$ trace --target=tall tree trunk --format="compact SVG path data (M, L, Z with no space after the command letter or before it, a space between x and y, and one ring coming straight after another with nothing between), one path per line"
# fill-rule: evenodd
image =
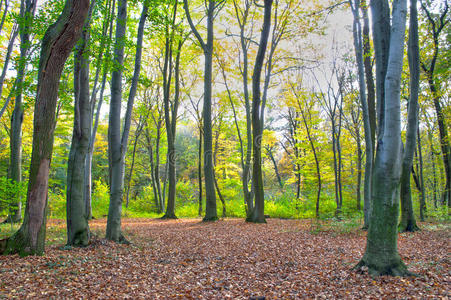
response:
M215 1L209 0L207 20L207 42L204 51L205 56L204 101L203 105L204 137L204 171L206 195L206 205L204 221L213 221L218 219L216 207L216 195L214 183L214 168L212 158L212 126L211 113L212 99L211 101L212 93L212 67L213 45L213 29L214 7L216 5Z
M179 75L180 55L182 44L182 42L179 43L174 74L175 80L175 88L176 90L173 102L170 101L170 94L172 74L172 60L173 50L172 50L174 39L175 22L177 10L177 1L174 5L173 17L171 25L173 27L169 29L169 23L166 28L166 38L165 57L163 73L164 103L164 115L166 128L168 151L168 197L165 215L161 218L166 219L177 219L175 212L176 184L176 171L177 155L175 149L175 134L177 114L176 109L179 99Z
M109 168L110 199L107 222L106 238L118 242L126 241L121 232L121 221L123 177L124 166L122 161L121 128L122 80L124 54L125 36L127 13L127 0L119 0L116 24L116 34L114 48L113 68L111 80L111 93L109 119L108 132L108 146Z
M357 149L357 176L356 197L356 207L358 211L361 211L361 192L362 172L362 151L361 142L360 129L358 125L355 129L356 133Z
M331 134L332 136L332 148L333 156L334 176L334 184L335 200L336 204L335 217L339 217L341 210L339 197L339 193L338 172L337 151L337 145L335 127L334 117L332 115L332 120L331 124L332 130Z
M203 195L202 190L202 135L203 137L201 125L199 125L199 135L198 154L198 184L199 188L198 203L198 213L200 217L202 214L202 199Z
M399 226L401 232L407 231L412 232L419 229L416 223L415 216L413 210L411 191L411 176L414 154L416 146L417 134L419 125L418 108L419 78L420 76L419 53L418 28L417 9L417 0L410 0L410 21L408 47L408 55L410 75L410 97L408 105L408 122L406 132L406 144L404 149L401 176L401 191L400 195L401 205L401 220Z
M449 9L449 5L447 1L445 1L445 8L440 14L438 20L434 20L434 14L431 14L431 8L427 8L424 1L420 1L422 7L426 14L428 21L431 25L433 42L433 49L432 58L429 66L428 67L422 62L422 67L426 74L429 87L432 96L437 117L437 121L439 129L439 135L442 153L442 158L444 166L446 180L441 202L448 203L448 207L451 207L451 147L448 132L448 126L446 116L443 110L441 101L440 100L440 86L436 83L435 76L435 69L439 51L439 47L440 35L444 28L449 23L449 19L447 16Z
M421 190L420 191L420 220L424 222L426 211L426 207L425 194L426 194L424 181L423 172L423 157L422 152L421 137L419 129L419 125L417 128L417 134L418 144L417 142L419 159L420 168L419 173Z
M36 0L21 0L20 17L22 20L19 25L20 45L20 54L15 84L15 104L11 119L10 158L9 178L15 183L20 183L22 175L22 127L24 111L22 100L23 96L23 85L27 62L27 56L30 45L30 34L33 22L35 9L36 9ZM22 207L21 199L16 199L18 202L13 203L10 212L11 217L9 219L13 222L19 222L21 219L21 205Z
M340 113L339 117L338 132L336 140L337 145L336 150L337 148L338 168L337 172L338 186L339 195L340 209L339 213L337 216L339 217L341 213L343 204L342 182L342 169L343 165L342 160L342 155L340 139L341 137L342 116L343 115L342 108L342 103L340 103L339 112ZM341 100L339 101L342 101L342 97Z
M376 112L374 79L373 75L372 52L370 40L370 30L368 12L368 6L366 0L362 0L360 5L363 17L363 27L362 29L359 21L358 28L360 43L360 51L363 51L363 63L364 71L366 82L366 87L367 93L366 95L368 114L371 132L371 140L373 149L372 153L374 154L375 141L376 127L377 127L376 120Z
M261 148L262 146L263 130L261 117L261 105L260 84L261 74L271 26L271 9L273 1L271 0L264 0L264 14L263 27L261 33L260 41L254 67L252 78L252 125L253 145L252 143L253 163L252 176L255 194L254 207L250 217L247 218L247 221L258 223L266 223L264 212L264 192L262 168Z
M92 161L94 152L94 148L96 137L97 130L100 118L100 113L103 102L104 92L106 84L107 74L106 69L103 76L102 82L98 104L93 128L89 131L91 132L88 148L88 152L86 157L84 178L84 194L86 214L87 219L89 220L93 218L92 211Z
M154 196L154 200L155 208L158 214L161 213L160 209L160 205L155 182L154 164L153 153L153 149L152 145L148 142L148 147L147 147L149 155L150 161L150 169L151 181L152 189Z
M360 103L361 103L364 127L365 147L365 166L364 189L364 224L363 228L367 229L369 226L370 205L373 168L373 156L374 143L372 142L374 134L374 128L371 127L371 115L369 111L369 103L367 100L365 85L365 76L363 52L364 52L359 12L360 2L359 0L355 0L352 10L354 18L353 25L353 32L354 48L356 56L358 70ZM369 89L370 84L368 84Z
M403 59L407 6L406 0L394 0L393 5L392 25L380 23L388 7L388 1L376 1L371 3L375 22L373 30L375 39L376 65L388 65L386 74L383 78L378 78L382 73L378 73L377 81L379 81L377 95L383 95L379 90L381 81L385 79L385 88L383 105L384 111L382 120L380 124L382 135L378 144L374 168L370 218L365 253L356 268L367 267L370 275L406 275L410 274L400 257L397 248L399 201L399 185L402 156L401 148L400 87ZM391 32L390 47L386 49L376 42L382 32ZM376 61L387 57L386 63Z
M128 208L129 204L129 200L131 185L135 161L136 152L137 144L144 125L144 124L140 117L135 133L135 140L133 144L132 157L127 184L126 195L126 208Z
M113 29L113 23L115 7L115 0L110 0L108 3L108 15L103 25L103 29L101 43L102 43L97 60L96 73L90 102L91 104L91 120L94 120L94 124L91 129L92 121L90 123L90 131L91 133L89 143L88 152L85 164L84 195L86 211L86 215L89 220L93 218L92 211L92 162L97 130L100 117L100 113L103 102L104 92L106 85L108 70L108 64L107 62L111 60L111 52L110 48ZM99 99L95 116L94 115L96 101L98 76L99 77L102 68L103 70ZM103 55L106 47L106 58L104 62ZM109 37L107 35L109 31Z
M216 174L216 170L214 170L215 175L214 178L215 184L215 188L222 205L222 218L226 218L227 214L226 213L226 203L224 198L220 190ZM213 156L213 160L214 166L216 166L217 160L218 147L220 130L222 121L222 119L220 119L219 123L218 128L215 135L215 143Z
M63 10L57 21L47 29L42 42L37 92L34 115L33 146L30 168L26 207L24 221L21 227L13 236L6 240L5 253L17 253L21 255L40 254L44 253L44 248L46 225L46 219L45 215L47 206L48 184L48 178L53 147L53 137L55 122L55 114L59 83L64 64L76 42L79 38L89 9L89 0L66 0Z
M136 94L141 64L142 47L145 21L147 17L148 6L144 4L141 14L138 28L134 70L128 99L127 106L122 134L121 133L121 111L122 89L122 72L124 56L125 36L125 31L127 15L127 0L120 0L118 3L118 9L114 58L115 67L112 74L109 126L108 132L109 162L110 190L110 200L107 223L106 234L106 238L119 243L128 242L122 234L121 229L121 217L125 156L127 149L134 99Z
M376 140L379 141L382 137L384 132L385 114L385 80L387 71L390 41L390 9L388 1L371 1L370 5L372 13L372 24L373 28L380 28L373 32L373 42L375 55L376 69L376 100L377 122L378 126L376 131L377 136Z
M216 206L216 196L214 180L214 169L212 157L212 122L211 118L212 94L212 68L213 46L214 36L213 25L215 10L217 3L213 0L208 0L207 17L207 42L205 43L193 23L189 12L188 1L184 0L184 7L189 24L192 30L203 50L205 59L204 72L204 91L203 114L204 127L203 131L204 135L204 170L206 197L206 205L204 221L213 221L218 220Z
M68 162L67 173L67 190L66 209L67 231L67 245L76 246L87 246L90 238L86 207L84 199L84 184L85 164L89 146L91 117L91 112L89 82L89 55L88 57L90 34L90 21L93 8L95 4L95 0L91 4L90 10L77 49L75 56L74 71L74 94L75 98L74 105L74 123L72 139Z

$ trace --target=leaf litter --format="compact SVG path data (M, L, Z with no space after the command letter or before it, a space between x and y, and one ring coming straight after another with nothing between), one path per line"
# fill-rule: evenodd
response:
M59 234L47 248L44 256L33 256L22 258L18 256L0 256L0 298L10 298L25 299L29 298L166 299L249 299L253 297L264 297L268 299L349 299L356 298L378 299L382 298L397 299L415 298L422 299L448 299L451 295L450 232L448 227L426 227L420 232L400 234L398 243L400 255L411 271L420 276L403 278L383 276L375 278L351 270L363 255L366 240L364 232L359 230L344 233L331 230L313 230L310 220L289 220L269 219L267 224L249 224L240 219L227 219L212 223L203 223L198 219L165 220L145 219L124 219L122 223L125 235L132 241L131 245L116 244L101 238L105 230L106 220L94 220L90 224L93 235L91 244L85 248L74 248L64 247L64 222L55 220L49 221L49 231L56 230Z

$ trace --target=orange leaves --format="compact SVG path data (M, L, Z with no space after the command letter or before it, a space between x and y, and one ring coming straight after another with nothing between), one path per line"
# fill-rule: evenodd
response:
M197 220L173 220L169 221L136 219L123 219L123 226L126 236L132 240L132 245L119 245L96 237L89 247L64 250L60 245L47 247L45 257L0 256L0 298L65 298L202 299L247 299L251 297L264 296L269 299L321 298L325 299L348 298L434 298L447 297L449 281L450 262L447 255L450 251L447 229L425 230L400 238L399 245L400 252L409 269L423 276L413 278L371 277L350 271L360 257L365 244L365 234L343 234L332 230L312 233L309 221L269 219L266 225L248 224L242 220L234 219L205 224ZM94 220L89 226L98 235L103 234L106 220ZM51 221L50 231L55 230Z

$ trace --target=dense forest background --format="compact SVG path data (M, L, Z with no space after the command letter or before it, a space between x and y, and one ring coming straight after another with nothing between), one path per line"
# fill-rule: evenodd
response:
M353 41L353 14L348 2L274 0L267 49L261 68L262 133L258 141L261 145L263 183L266 215L284 218L348 218L363 219L363 199L366 155L362 108L360 104L358 74ZM181 2L153 1L148 10L142 38L142 58L125 158L122 214L131 217L149 217L162 216L167 207L171 165L175 167L175 216L180 217L204 216L205 206L203 129L204 73L205 58L197 37L192 30ZM252 94L251 77L259 46L260 33L264 20L263 9L253 1L233 1L218 2L214 10L214 34L212 58L211 136L214 179L218 215L246 218L246 193L252 192L252 167L247 157L250 152L248 117ZM0 7L1 106L0 133L0 215L6 218L18 210L17 199L25 200L32 145L34 104L38 77L40 48L45 29L57 19L65 4L63 0L38 1L1 0ZM447 1L424 1L418 5L419 37L421 68L417 140L410 180L414 213L421 218L447 218L450 201L445 194L449 171L444 164L443 136L447 142L449 155L450 86L451 36ZM124 63L119 67L112 62L117 13L115 0L97 0L92 8L86 49L81 56L90 64L88 75L91 111L90 148L92 152L91 186L93 218L101 218L107 216L109 201L108 114L111 97L111 75L116 67L122 70L122 119L134 80L139 22L143 7L142 1L129 1L124 40ZM49 178L48 215L53 218L66 218L67 172L74 125L74 73L80 41L64 66L58 93L53 154ZM410 77L406 46L401 85L402 122L403 138L406 132ZM192 22L201 37L208 36L204 1L189 1ZM375 72L372 40L364 35L365 63ZM359 9L363 28L368 30L368 9L364 2ZM15 110L22 111L22 130L14 130ZM19 157L19 176L12 180L14 157ZM374 86L367 89L368 98L373 97L369 113L374 115ZM247 191L243 190L243 172L248 176ZM13 146L18 136L21 147L19 151ZM35 7L29 13L23 10L30 4Z

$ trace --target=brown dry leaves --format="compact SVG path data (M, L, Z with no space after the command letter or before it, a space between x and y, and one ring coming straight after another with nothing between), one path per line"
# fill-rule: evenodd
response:
M362 256L365 244L364 233L339 234L333 231L311 234L310 221L284 220L270 219L266 225L248 224L241 220L225 220L214 223L202 223L198 220L184 220L168 221L136 219L125 219L123 223L124 233L132 241L132 245L119 245L96 238L91 246L81 249L61 250L61 245L48 247L45 257L0 256L0 298L73 298L188 299L247 299L251 296L266 296L266 299L332 298L448 298L451 284L449 231L445 228L400 235L399 242L400 253L410 270L422 276L413 278L372 277L355 273L351 269ZM91 222L91 229L99 233L104 232L105 220ZM64 227L64 223L52 221L50 227Z

